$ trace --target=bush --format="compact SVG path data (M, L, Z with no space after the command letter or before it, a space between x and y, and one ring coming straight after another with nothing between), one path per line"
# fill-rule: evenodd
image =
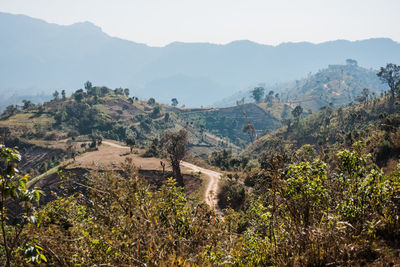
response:
M220 191L218 194L218 206L222 209L232 208L236 211L240 210L241 209L245 206L246 202L246 190L244 186L234 181L230 180L226 182L220 187Z

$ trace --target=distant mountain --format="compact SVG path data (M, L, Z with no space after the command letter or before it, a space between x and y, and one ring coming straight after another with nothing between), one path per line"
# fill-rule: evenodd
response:
M0 13L0 94L10 96L48 94L55 90L65 89L69 92L82 86L87 79L94 84L115 87L129 87L134 95L144 98L154 97L161 102L169 102L172 97L178 98L179 103L188 106L210 105L216 101L256 83L264 82L268 85L289 80L298 79L329 64L338 64L349 58L357 60L359 64L368 68L377 68L389 62L400 63L400 44L388 39L371 39L353 42L341 40L318 44L304 43L286 43L276 46L264 45L246 41L237 41L224 45L204 43L173 43L164 47L153 47L109 36L98 27L89 22L78 23L68 26L61 26L25 16ZM4 106L8 100L3 96L0 105Z
M280 99L292 105L300 105L306 109L317 110L323 106L327 106L331 103L335 105L344 105L361 99L363 89L368 88L370 96L380 96L380 93L388 89L387 85L383 84L376 75L377 71L372 69L368 69L358 66L356 62L349 61L353 64L339 65L329 65L328 68L323 69L314 74L309 74L306 78L265 87L265 94L272 90L274 94L279 93ZM251 88L234 94L218 102L214 103L215 106L224 107L235 105L236 101L245 98L246 103L255 101L251 97Z

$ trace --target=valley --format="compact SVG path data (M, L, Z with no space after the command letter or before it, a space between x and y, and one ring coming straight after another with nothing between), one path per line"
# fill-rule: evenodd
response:
M90 2L70 3L50 21L0 11L0 266L376 266L400 266L400 64L400 43L390 38L356 39L360 36L375 36L369 32L344 40L295 42L281 41L273 45L234 39L228 42L165 42L175 30L186 38L203 38L198 29L212 25L202 34L212 34L216 40L245 30L244 37L253 31L263 40L291 35L292 41L305 36L300 27L319 40L331 40L315 29L322 25L324 34L334 34L328 26L334 22L340 37L355 29L345 24L347 10L353 27L355 21L368 30L379 24L373 16L360 20L360 10L351 11L352 3L321 4L328 8L315 12L319 7L314 3L298 14L311 20L306 23L300 18L280 29L282 18L294 20L303 0L286 6L277 1L256 11L254 3L229 3L229 7L216 2L201 11L205 2L192 9L193 3L153 4L147 12L138 13L148 2L116 2L99 12L104 3L98 0L90 10L83 7ZM123 39L114 30L126 29L123 36L147 34L164 45L153 46ZM67 15L70 7L75 7L74 14L104 24L104 29L89 21L79 22ZM61 1L45 6L35 2L40 11L53 10ZM228 19L232 5L239 9ZM201 26L197 29L192 22L200 18ZM191 12L181 12L181 5ZM363 3L363 10L372 4Z

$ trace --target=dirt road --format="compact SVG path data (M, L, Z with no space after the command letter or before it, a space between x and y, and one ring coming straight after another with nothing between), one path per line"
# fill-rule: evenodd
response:
M209 177L209 181L204 194L204 200L211 208L216 210L217 208L217 197L219 186L219 181L222 174L218 172L203 168L200 167L190 163L182 161L181 164L183 166L190 169L195 172L200 172L207 175Z
M111 142L106 141L102 141L102 144L105 144L113 147L125 149L126 148L130 149L130 148L126 146L122 146Z
M219 181L222 174L218 172L203 168L187 162L181 161L181 165L189 169L194 172L200 172L208 176L209 180L204 194L204 200L211 208L216 210L217 208L217 197L219 186ZM129 150L129 147L120 145L115 143L106 141L102 141L102 143L113 147L120 148L124 148L122 149L128 148Z

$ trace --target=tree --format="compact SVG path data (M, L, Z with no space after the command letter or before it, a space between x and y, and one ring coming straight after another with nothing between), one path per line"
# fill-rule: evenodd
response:
M391 96L393 99L396 91L396 86L400 81L400 66L391 63L387 63L386 67L381 67L379 73L378 71L377 75L383 83L386 83L389 87L391 92Z
M257 103L261 102L262 99L264 94L264 88L262 87L256 87L250 92L252 93L252 97Z
M135 138L131 137L130 137L125 140L126 146L127 144L130 148L130 152L131 154L136 143Z
M76 154L76 150L74 145L72 141L73 140L67 140L66 144L66 148L67 152L70 156L75 161Z
M125 96L129 97L130 92L129 88L125 88L124 91Z
M14 256L19 250L26 254L31 253L28 262L33 260L39 264L42 260L47 261L46 257L41 252L42 249L37 245L33 245L27 240L22 240L22 232L28 224L36 223L37 219L32 213L34 203L38 204L42 191L35 189L28 189L27 184L29 175L20 176L17 167L21 157L19 153L16 149L10 148L0 145L0 223L1 233L0 254L6 255L5 266L10 267ZM17 207L21 207L21 209L17 209L15 214L10 219L7 209L12 202Z
M274 91L270 90L272 91L269 91L268 95L265 97L265 101L268 102L272 102L272 101L274 97Z
M184 186L183 178L181 173L180 166L180 161L183 159L187 152L188 134L185 129L181 129L180 131L176 132L168 132L170 131L165 132L161 139L161 145L167 154L170 160L171 165L173 170L173 176L176 180L180 186Z
M92 83L90 81L86 81L84 85L84 87L88 94L91 94L92 87Z
M91 148L96 148L96 147L101 145L102 143L102 136L101 136L96 133L92 133L90 137L91 137L92 141L92 143L90 145Z
M59 100L59 93L56 89L54 93L53 94L53 96L55 101Z
M358 66L358 62L356 60L352 59L346 59L346 64L350 66Z
M114 91L115 94L118 95L124 95L124 89L120 88L116 88Z
M153 106L156 102L154 98L150 98L147 102L147 104L152 106L152 104Z
M23 110L26 110L34 106L34 104L29 100L24 100L22 101L23 103Z
M6 117L14 115L18 110L16 106L12 105L8 105L10 106L7 106L2 115L2 117Z
M171 105L175 107L176 106L178 105L178 100L176 98L172 98L171 101L172 102Z
M362 94L365 99L365 101L368 101L368 98L370 94L370 90L367 88L363 88L362 93Z
M110 93L110 89L104 86L100 87L100 93L103 97L104 96Z
M62 100L66 100L66 94L65 90L63 90L61 91L62 99Z
M247 124L243 126L243 130L242 128L243 133L247 133L249 136L251 142L253 143L254 139L253 137L254 135L255 130L253 125L251 124Z
M155 105L151 114L152 117L155 118L159 116L161 112L162 108L161 105L157 104L158 105Z
M298 120L299 120L300 117L303 112L303 108L299 105L297 106L292 110L292 114L295 119Z
M85 94L82 89L80 89L76 91L73 95L74 99L78 102L81 102L82 100L85 96Z

